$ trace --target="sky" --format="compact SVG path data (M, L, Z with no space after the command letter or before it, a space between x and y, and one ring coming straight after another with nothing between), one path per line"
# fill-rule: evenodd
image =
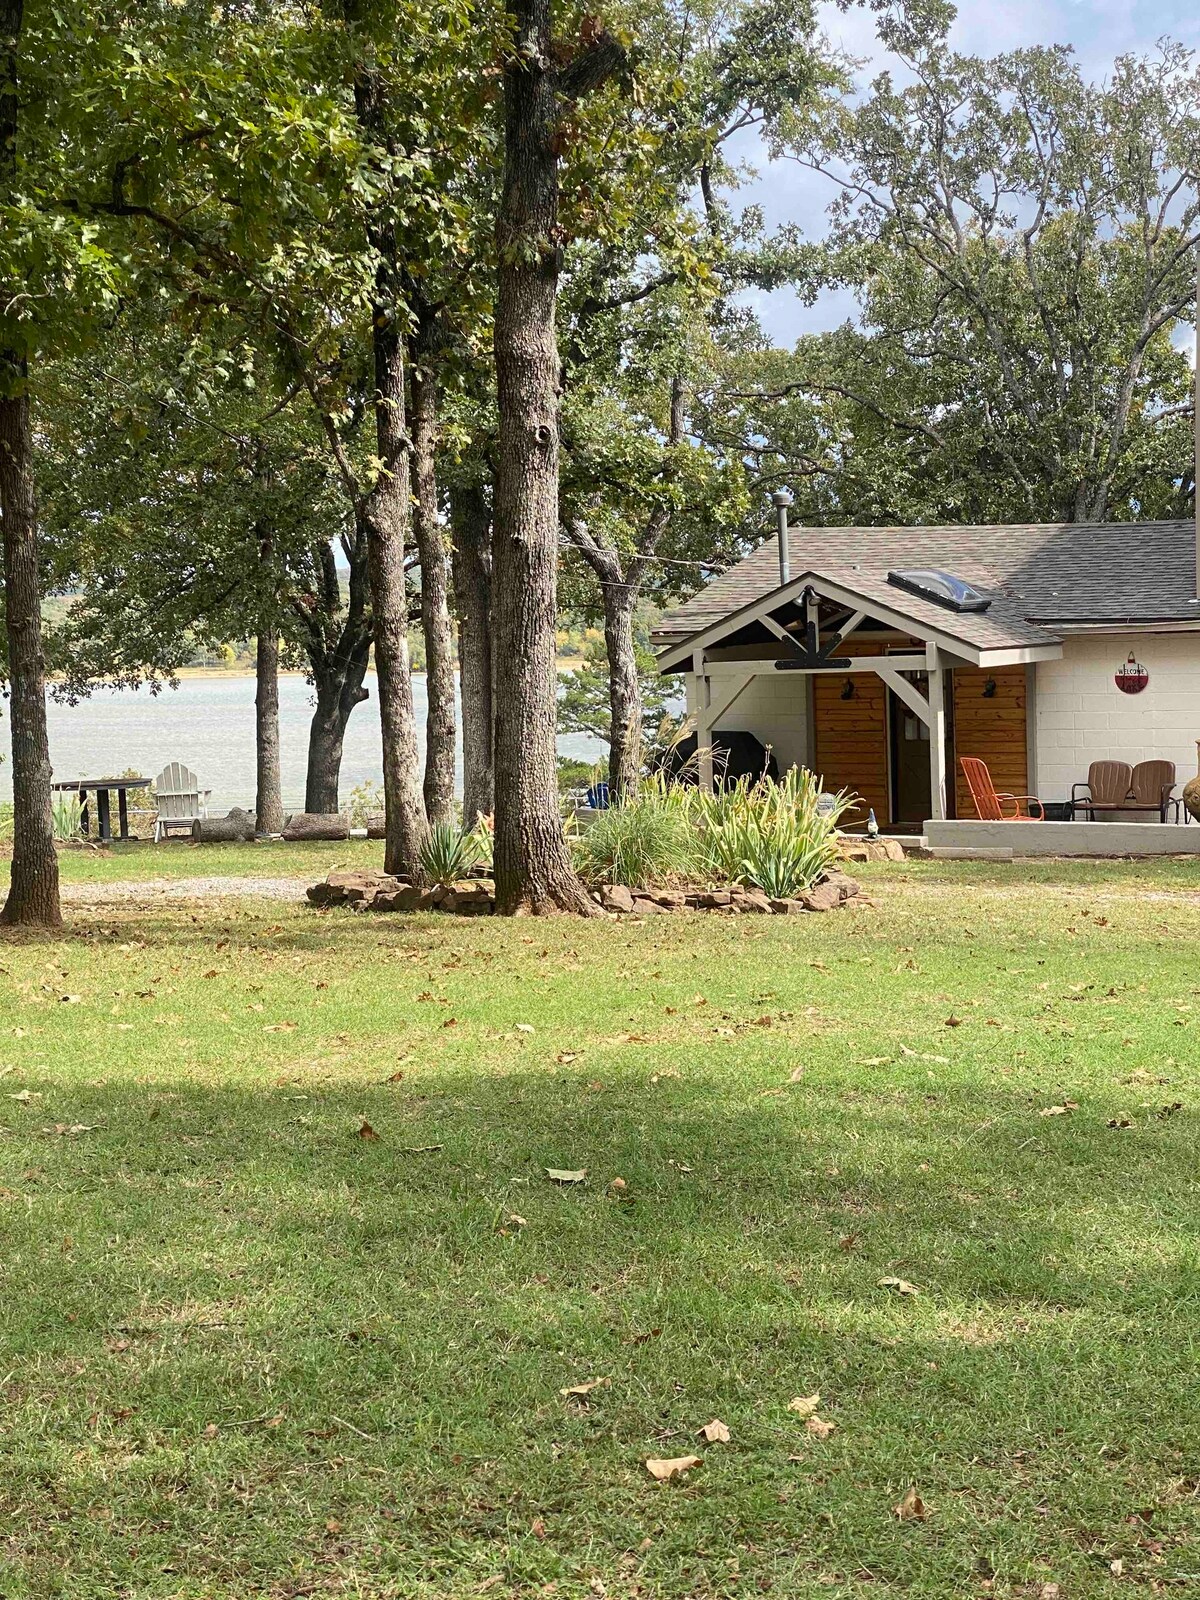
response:
M1195 0L959 0L957 18L949 42L961 52L988 56L1031 45L1069 44L1088 78L1102 80L1119 54L1151 52L1159 39L1169 37L1200 51L1200 9ZM768 223L799 222L815 237L823 232L822 217L834 194L831 183L790 163L766 164L761 158L756 161L758 177L742 188L741 199L763 206ZM854 299L847 293L827 293L808 307L791 290L746 295L771 339L789 347L801 333L836 327L855 313ZM871 12L863 5L844 12L834 4L822 4L818 15L829 41L865 63L859 77L867 82L886 60L876 41Z

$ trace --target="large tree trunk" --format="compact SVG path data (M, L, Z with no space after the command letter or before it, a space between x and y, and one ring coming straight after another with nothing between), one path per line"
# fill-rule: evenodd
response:
M315 682L317 704L310 726L305 797L305 811L319 813L333 813L339 810L339 782L345 730L354 707L369 696L363 684L369 656L369 641L364 641L348 662L328 668Z
M433 825L453 822L456 731L453 637L449 608L446 545L439 522L436 479L437 379L433 371L414 364L410 367L414 484L414 533L421 566L421 612L426 658L427 707L425 768L423 794L428 821Z
M2 525L14 799L14 845L9 892L0 918L5 924L53 928L61 926L58 867L53 835L40 604L40 589L27 363L20 350L0 350L0 517ZM16 175L19 113L18 47L23 21L23 0L0 0L0 204L8 204ZM0 285L0 295L6 303L24 286Z
M497 230L499 261L494 339L499 417L494 529L495 725L495 870L498 912L566 910L586 914L596 910L574 871L558 808L556 773L556 696L555 648L558 517L558 357L555 322L559 258L557 136L560 107L552 63L551 0L516 0L516 42L505 69L505 172Z
M453 528L453 577L458 620L464 768L463 821L470 828L481 817L490 817L494 810L492 654L491 604L492 540L490 513L483 485L472 484L451 492L451 508Z
M3 548L10 703L14 813L14 843L9 892L0 919L6 924L54 928L61 925L58 866L53 834L50 782L51 774L47 729L29 399L25 392L0 398L0 517L3 523ZM25 383L24 363L11 352L0 353L0 383Z
M278 637L273 623L260 625L256 651L256 823L259 833L273 834L281 831L283 823L279 718L279 688L278 684L279 654Z

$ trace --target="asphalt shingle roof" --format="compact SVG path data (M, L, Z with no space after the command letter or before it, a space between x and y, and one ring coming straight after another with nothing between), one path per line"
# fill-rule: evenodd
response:
M830 579L868 600L876 599L914 619L985 649L1056 641L1056 624L1083 623L1137 624L1200 619L1197 599L1195 524L1190 520L1165 522L931 527L791 528L789 535L789 561L793 580L807 574ZM762 598L778 587L778 550L773 538L660 620L654 636L662 644L676 644ZM904 592L888 582L888 571L923 567L940 569L972 583L989 594L993 603L985 613L960 613Z

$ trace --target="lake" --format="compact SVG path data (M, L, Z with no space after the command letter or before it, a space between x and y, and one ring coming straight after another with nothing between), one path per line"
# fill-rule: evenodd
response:
M184 678L177 687L152 694L147 690L100 690L74 707L48 701L50 755L56 779L115 775L130 767L153 779L171 759L188 764L211 791L210 810L219 814L238 804L252 810L255 795L254 676L228 676ZM314 705L313 689L301 676L285 675L280 678L280 731L284 810L303 808L308 732ZM382 782L380 718L373 672L365 680L371 696L352 713L346 732L340 791L344 806L352 788L365 781ZM606 747L588 735L566 735L558 740L559 753L588 760L600 760ZM413 686L422 748L427 701L424 674L413 674ZM4 764L0 766L0 797L11 800L11 759L6 717ZM456 782L461 794L462 760L460 743Z

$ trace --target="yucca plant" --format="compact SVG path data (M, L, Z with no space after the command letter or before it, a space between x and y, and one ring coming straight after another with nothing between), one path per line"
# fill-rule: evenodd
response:
M696 870L700 875L757 886L773 897L787 898L812 886L837 857L836 824L853 801L849 794L838 794L827 812L817 809L822 790L821 780L809 770L792 768L778 782L742 780L710 794L697 789L688 791L687 805L694 823L693 850Z
M465 877L487 859L488 851L484 839L478 831L464 830L449 823L440 823L433 826L420 854L420 865L426 877L436 883L448 883Z
M53 795L51 808L52 818L52 831L54 839L61 842L71 841L79 837L82 825L82 804L78 793L63 792Z

